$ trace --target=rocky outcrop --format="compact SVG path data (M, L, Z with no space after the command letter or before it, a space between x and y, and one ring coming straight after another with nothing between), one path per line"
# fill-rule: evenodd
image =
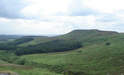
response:
M0 75L19 75L17 73L11 72L0 72Z

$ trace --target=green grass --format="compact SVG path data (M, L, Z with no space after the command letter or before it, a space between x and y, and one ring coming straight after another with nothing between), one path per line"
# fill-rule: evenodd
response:
M117 36L113 36L113 38L108 38L108 40L100 43L101 44L93 44L77 50L66 52L54 53L40 54L26 55L21 57L20 59L25 59L25 65L37 65L37 67L41 67L50 70L52 69L52 71L58 72L62 73L62 71L66 71L79 72L85 73L89 75L106 75L108 72L111 75L116 74L120 74L124 72L124 54L124 44L123 40L124 35L121 34ZM110 45L106 45L106 42L110 42L112 44Z
M52 38L48 40L48 38L35 38L35 40L25 43L24 43L19 46L26 46L32 44L32 45L45 42L56 39L63 39L74 40L74 39L82 42L82 44L86 44L83 47L76 50L64 52L48 53L44 53L25 55L18 57L13 54L8 54L5 52L0 52L0 59L4 59L3 58L4 55L5 59L11 59L12 63L19 64L17 65L4 65L5 64L9 64L9 63L2 60L0 60L0 64L1 64L4 66L0 66L0 71L10 71L19 73L21 75L64 75L63 72L64 72L68 73L65 75L108 75L106 74L113 75L121 75L122 72L124 75L124 34L118 34L106 32L99 33L97 30L92 30L94 31L88 31L87 33L85 32L81 34L78 33L81 31L76 31L67 35L63 35L56 38L56 36L54 39ZM110 43L110 45L106 45L106 43ZM73 74L67 74L71 72ZM7 58L10 56L11 56L11 58ZM15 59L16 57L16 61ZM113 35L110 35L111 34ZM80 73L82 74L79 74Z
M8 72L8 71L16 73L20 75L60 75L62 74L58 74L54 72L52 72L46 69L38 68L34 68L32 69L24 67L26 68L19 67L7 66L0 66L0 71Z
M5 72L6 73L11 72L16 73L20 75L63 75L60 73L56 73L47 69L39 67L34 67L36 66L32 67L32 65L28 66L24 65L11 64L9 63L17 63L18 60L22 60L19 58L19 57L10 52L2 51L0 51L0 72ZM18 61L20 62L18 64L21 62L22 61Z

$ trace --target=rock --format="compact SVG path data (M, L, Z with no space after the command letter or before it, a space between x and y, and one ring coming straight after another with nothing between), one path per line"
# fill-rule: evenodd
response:
M0 75L12 75L9 73L0 73Z
M11 72L0 72L0 75L19 75L17 73Z

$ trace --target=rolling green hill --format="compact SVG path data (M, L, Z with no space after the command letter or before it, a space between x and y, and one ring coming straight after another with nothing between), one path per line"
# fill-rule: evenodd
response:
M56 52L60 52L72 50L77 49L81 47L84 47L85 46L103 42L108 40L108 38L110 38L115 35L117 35L120 33L110 31L106 31L94 30L75 30L67 34L59 36L53 37L35 37L29 36L27 37L23 37L19 39L17 39L14 41L3 44L0 44L0 49L3 50L9 50L13 51L18 55L30 54L39 53L43 53Z
M29 42L26 42L19 45L19 46L23 46L36 45L42 43L48 42L54 40L61 39L70 40L68 41L73 40L74 40L82 42L86 42L84 43L88 42L91 43L93 41L97 42L95 40L105 41L103 40L106 39L108 37L118 34L117 32L107 31L93 30L75 30L66 34L54 37L44 37L40 38L42 37L33 38L35 39Z
M45 49L45 51L48 51L47 53L42 52L36 53L35 52L27 55L17 56L14 53L17 51L15 50L1 50L0 55L1 53L0 60L0 64L2 64L1 68L0 66L0 71L9 71L7 70L11 71L16 72L22 75L123 75L124 73L124 45L124 34L111 31L90 30L89 30L76 30L67 34L59 36L53 37L33 37L23 38L25 37L15 40L14 42L10 42L6 44L14 44L16 48L20 51L21 50L25 52L24 50L33 51L33 48L37 50L37 48L43 50L41 49ZM80 45L82 45L78 48L70 49L71 47L69 46L75 46L75 42L80 42ZM48 50L60 50L61 52L56 51L50 52ZM67 50L63 51L63 47L67 48ZM46 50L45 48L43 47L46 47L47 46ZM4 45L7 46L9 45ZM9 62L8 60L9 58Z
M123 59L124 53L124 45L123 47L124 42L121 42L124 40L124 36L123 34L119 34L119 35L114 36L110 38L108 38L108 40L101 43L90 45L86 47L78 49L73 51L57 53L39 54L27 55L21 56L21 59L25 59L25 64L28 65L36 65L36 67L40 67L49 69L50 70L54 71L58 73L62 73L63 71L67 71L67 73L74 73L71 75L108 75L106 74L115 75L121 75L121 73L124 73L124 57ZM109 44L106 43L110 42L109 43ZM67 74L70 75L72 74ZM82 74L79 74L80 73Z

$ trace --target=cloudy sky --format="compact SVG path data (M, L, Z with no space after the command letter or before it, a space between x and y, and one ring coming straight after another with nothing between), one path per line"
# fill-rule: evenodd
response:
M16 34L35 35L39 35L58 34L63 34L75 29L93 29L108 30L113 31L124 32L124 0L0 0L0 34Z

